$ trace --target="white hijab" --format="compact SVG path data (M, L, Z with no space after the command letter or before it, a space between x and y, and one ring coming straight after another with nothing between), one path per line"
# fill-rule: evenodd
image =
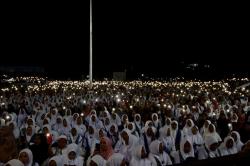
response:
M240 152L242 148L243 144L244 145L241 141L241 139L240 134L236 131L231 132L235 134L236 134L237 138L237 141L235 142L236 144L237 151Z
M139 141L137 137L131 134L129 130L127 129L125 129L121 132L125 132L127 133L129 138L128 143L128 145L126 145L124 140L122 139L124 138L121 138L122 146L120 152L122 154L126 157L127 160L130 160L132 155L133 155L132 152L134 151L134 147L138 145L139 143Z
M141 156L141 152L143 147L145 151L145 147L143 145L139 145L135 147L134 150L134 154L130 162L130 166L149 166L151 165L151 161L147 158L143 158L142 160Z
M189 157L195 157L194 154L193 144L189 137L185 137L187 138L182 139L180 143L180 152L184 160L185 160ZM190 152L186 153L184 151L184 144L187 142L189 142L191 146L191 148Z
M114 120L112 116L111 121L111 123L114 123L119 126L121 125L121 119L117 113L115 113L116 117Z
M193 126L197 129L197 134L194 135L192 132L192 136L191 136L193 144L200 145L204 144L204 140L199 132L199 130L197 126Z
M135 114L134 117L134 122L138 129L139 127L140 131L143 127L141 123L141 118L140 114ZM138 122L137 120L136 122L136 116L140 117L139 118Z
M172 165L172 162L169 157L167 153L163 151L163 153L160 153L159 149L160 145L162 142L158 140L155 140L150 144L149 149L150 149L149 158L152 162L153 163L155 164L152 165L157 165L157 163L155 163L155 156L163 165Z
M31 139L34 134L36 133L35 128L34 126L30 126L32 128L32 132L31 135L27 135L27 131L25 137L26 137L26 141L29 142L30 142ZM26 131L28 127L29 127L29 125L26 129Z
M97 164L99 166L106 166L106 160L100 155L96 155L92 157L91 160Z
M83 159L80 155L79 157L79 152L78 145L74 143L70 144L67 146L67 151L66 155L67 154L63 159L63 164L70 165L82 166L83 164ZM74 160L70 160L68 157L68 156L70 152L75 152L76 154L76 156Z
M19 156L20 158L20 154L24 152L25 153L27 154L29 159L29 163L26 165L24 166L32 166L33 162L33 154L30 149L26 149L28 148L22 150L19 152Z
M212 124L211 124L208 126L212 125L212 126L214 130L212 133L209 131L209 130L208 128L208 132L205 136L204 140L206 140L207 137L211 136L215 138L216 140L217 138L217 142L218 142L222 141L220 136L219 135L216 131L216 129L214 125Z
M174 120L175 121L170 122L172 123L170 124L175 123L177 126L175 130L171 127L170 129L171 129L170 133L171 131L171 135L174 139L175 141L176 139L176 137L178 129L178 122Z
M228 136L224 138L224 142L221 144L219 148L221 155L222 156L230 155L238 153L237 152L237 148L233 138L234 137ZM233 147L229 149L229 148L226 147L227 140L228 141L231 139L233 142Z
M194 125L193 120L192 119L188 119L187 118L186 123L183 129L183 134L186 136L191 136L192 134L192 128ZM190 121L191 122L191 126L188 126L187 122Z
M120 153L115 153L108 159L107 164L107 166L120 166L122 162L124 159L124 155L123 155Z
M219 156L219 154L217 149L214 151L211 150L210 147L212 144L217 143L218 143L218 139L217 141L216 137L210 136L208 136L205 141L205 146L208 151L208 156L211 158L213 158L217 156L218 158Z
M158 116L158 114L157 113L153 113L151 117L154 127L157 127L155 128L160 127L160 122ZM157 117L156 120L153 120L154 115L155 116Z
M9 161L5 164L8 165L9 164L11 166L24 166L24 165L20 160L16 159L13 159Z
M206 120L207 124L208 122L208 127L205 126L205 122L201 130L201 133L204 138L206 134L207 135L209 133L208 128L211 123L211 121L210 120Z
M61 156L55 156L51 158L50 159L48 163L49 165L50 161L52 161L52 160L56 162L57 166L61 166L62 164L63 156L59 155Z

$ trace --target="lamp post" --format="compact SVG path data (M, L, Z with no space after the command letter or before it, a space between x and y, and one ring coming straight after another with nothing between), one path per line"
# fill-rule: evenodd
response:
M89 47L90 51L89 49L90 56L90 60L89 71L89 75L90 87L92 87L93 77L93 73L92 69L93 71L92 60L92 0L90 0L90 49Z

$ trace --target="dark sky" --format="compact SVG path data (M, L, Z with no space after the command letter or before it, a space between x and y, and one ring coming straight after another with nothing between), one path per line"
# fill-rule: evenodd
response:
M247 11L237 5L231 4L182 3L180 2L168 4L158 1L145 2L143 1L111 1L93 0L93 33L94 37L93 41L94 71L97 75L114 71L127 70L134 72L141 71L153 72L161 71L162 73L179 70L181 62L188 63L196 63L209 64L217 71L248 71L250 65L246 58L249 54L249 28L247 15ZM7 57L0 62L1 65L31 65L44 67L48 73L63 75L79 74L88 72L89 50L89 4L87 0L85 2L77 3L70 2L64 3L39 3L30 5L22 4L7 4L1 15L1 57ZM27 58L31 55L32 58Z

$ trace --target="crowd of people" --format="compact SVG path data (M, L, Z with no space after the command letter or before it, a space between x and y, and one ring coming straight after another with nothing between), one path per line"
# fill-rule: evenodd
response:
M40 82L38 78L32 77L33 82L28 82L28 76L25 83L18 83L12 82L1 89L0 96L0 165L49 166L100 166L104 165L113 166L123 166L127 165L136 166L161 166L177 164L199 160L209 159L241 153L248 143L250 136L250 103L248 99L250 95L249 86L239 88L235 86L246 83L249 79L235 79L209 82L176 80L170 82L142 81L121 82L117 81L96 81L91 87L88 81L46 81Z

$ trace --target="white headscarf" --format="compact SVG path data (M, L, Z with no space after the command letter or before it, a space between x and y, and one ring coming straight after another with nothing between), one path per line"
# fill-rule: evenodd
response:
M79 157L79 152L78 145L74 143L70 144L67 146L67 154L63 159L63 164L70 165L82 166L83 164L83 159L80 155ZM75 152L76 154L76 156L74 160L70 160L68 157L68 156L70 152Z
M145 151L145 147L143 145L139 145L135 147L134 150L134 154L130 162L130 165L133 166L147 166L151 165L151 161L147 158L142 159L141 156L141 152L143 147Z
M167 165L172 165L172 162L167 153L163 151L163 153L160 153L159 149L160 145L162 142L158 140L154 140L150 145L149 148L150 149L149 158L152 162L153 164L154 162L156 166L158 164L156 163L155 162L155 157L162 163L160 164Z
M214 125L212 124L208 125L211 126L209 125L213 126L214 131L211 133L208 128L208 132L205 136L204 140L206 140L207 137L211 136L215 138L216 140L217 138L217 142L218 142L222 141L220 136L219 135L216 131L216 129Z
M141 123L141 118L140 114L135 114L134 117L134 122L138 129L139 127L140 131L143 127ZM139 121L136 121L136 116L140 117L139 118Z
M208 151L208 154L207 155L211 158L219 157L220 156L217 149L214 151L211 150L210 147L212 144L217 143L218 143L218 139L217 141L216 137L210 136L208 136L205 141L205 146Z
M26 149L21 150L19 153L19 158L20 156L20 154L24 152L25 153L27 154L29 159L29 163L26 165L24 166L32 166L33 162L33 154L31 150L26 148Z
M8 165L9 164L11 166L24 166L24 165L20 160L16 159L13 159L9 161L5 164Z
M211 121L210 120L206 120L206 121L208 124L207 128L206 126L205 128L205 122L201 130L201 133L204 138L209 132L208 130L210 123L211 125Z
M194 124L192 119L188 119L187 118L186 123L183 129L183 134L186 136L191 136L192 134L192 128L194 125ZM189 120L191 122L191 126L189 127L187 123Z
M122 162L124 159L124 155L123 155L120 153L115 153L108 159L107 164L107 166L120 166Z
M70 123L68 119L69 118L63 118L63 122L65 120L67 122L67 126L65 128L64 124L61 129L59 131L60 134L65 134L63 135L69 136L70 134L71 126L70 128Z
M222 156L230 155L238 153L237 152L237 150L236 145L233 138L230 136L228 136L224 138L224 142L221 144L219 148L221 155ZM231 139L233 142L233 147L229 149L226 147L227 140L228 141Z
M52 160L56 162L57 166L61 166L62 164L63 156L59 155L61 156L55 156L51 158L50 159L48 163L49 165L50 161L52 161Z
M27 131L25 136L27 141L28 142L29 142L34 134L36 133L35 128L34 126L28 126L26 129L26 131L28 127L31 127L32 128L32 132L31 135L27 135Z
M236 131L231 132L235 134L236 134L237 138L237 141L234 143L236 143L236 147L238 152L241 151L243 145L244 145L241 141L241 139L240 134Z
M158 114L157 113L153 113L151 117L154 127L157 127L155 128L160 127L160 122L158 116ZM154 122L153 117L156 116L157 117L155 121Z
M149 146L150 152L151 153L155 155L159 155L160 154L159 151L159 146L161 142L158 140L154 140L154 142L153 140Z
M192 139L193 144L200 145L204 144L204 141L202 137L199 132L199 130L197 126L193 126L197 129L197 134L194 135L192 132L192 137L191 135Z
M56 131L57 131L64 126L63 125L62 122L63 124L63 120L62 116L57 116L56 121L52 126L52 129ZM59 123L61 124L57 123L57 119L61 119L61 123Z
M180 152L184 160L185 160L189 157L195 157L194 154L193 144L189 137L185 137L187 138L182 139L180 143ZM191 146L191 148L190 152L186 153L184 151L184 144L187 142L189 142Z
M170 133L171 131L171 135L174 139L175 141L176 139L176 137L178 129L178 122L174 120L175 121L170 122L172 123L170 124L175 123L177 126L175 130L171 127L170 129L171 129Z
M99 166L106 166L106 160L100 155L96 155L92 157L91 160L97 164Z
M104 127L103 126L102 120L101 122L95 114L91 115L90 118L89 125L95 126L96 129L100 129ZM92 117L95 117L95 121L92 120Z
M111 123L114 123L118 125L119 127L121 124L121 119L117 113L115 113L116 117L114 120L112 116L111 121Z
M127 161L129 161L131 158L133 154L132 153L134 149L134 147L138 145L139 141L137 137L131 134L129 130L127 129L125 129L121 132L125 132L127 133L129 138L128 143L128 145L126 145L124 140L122 139L124 138L121 138L122 144L122 146L119 152L124 155Z

